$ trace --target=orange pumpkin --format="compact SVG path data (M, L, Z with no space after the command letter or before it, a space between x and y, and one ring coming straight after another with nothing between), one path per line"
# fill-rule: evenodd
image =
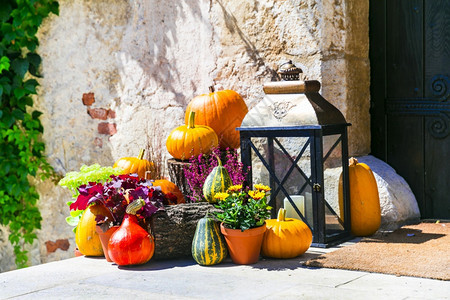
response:
M184 196L180 190L175 184L168 180L164 179L159 179L161 180L156 180L153 182L153 186L160 186L163 193L167 194L168 193L172 193L177 199L177 204L184 203L185 203L185 201Z
M202 125L195 125L195 121L196 113L192 111L189 119L187 125L183 125L176 128L169 134L166 143L167 150L175 159L186 160L193 156L197 156L202 153L205 154L209 154L215 146L216 148L218 144L218 137L212 128Z
M186 110L185 119L186 124L188 124L190 112L195 111L197 115L196 120L197 124L207 125L215 131L219 139L219 145L222 150L224 150L228 147L232 149L240 148L240 141L239 132L235 129L240 126L244 118L248 111L248 109L242 97L236 92L232 90L224 90L215 92L213 87L210 87L210 93L200 95L191 100Z
M137 157L127 157L121 158L114 163L114 168L118 167L124 170L123 174L131 174L135 173L141 178L151 179L151 175L154 170L154 164L143 158L145 150L141 149ZM150 173L150 178L148 177Z
M282 208L279 208L277 219L270 219L265 221L267 229L264 235L261 251L263 256L278 258L294 258L306 252L312 243L312 233L308 226L303 221L292 218L285 218L286 210Z
M75 237L76 244L79 250L83 255L90 256L103 256L103 250L100 239L96 230L96 225L95 216L88 207L84 212L77 226Z
M350 207L351 233L355 236L368 236L374 234L380 226L381 222L381 211L378 190L376 180L370 167L364 163L360 163L354 158L350 158L349 163L350 202ZM343 205L342 194L342 175L339 186L339 204L342 218Z

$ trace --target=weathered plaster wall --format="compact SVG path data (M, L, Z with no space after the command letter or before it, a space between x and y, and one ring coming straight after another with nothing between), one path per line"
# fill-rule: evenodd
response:
M196 0L174 1L140 0L61 0L60 15L47 18L39 33L40 43L39 52L43 59L41 86L37 100L37 108L44 112L42 120L48 157L55 170L63 175L69 171L78 170L81 165L96 163L109 166L119 157L137 155L138 150L150 140L163 145L170 130L183 123L185 107L194 96L208 91L208 85L215 84L217 89L234 89L243 96L250 109L263 97L262 83L273 79L278 64L292 58L304 71L308 79L316 79L322 82L322 95L340 109L353 125L350 130L350 154L358 155L369 153L369 115L368 0L286 0L282 1L266 0ZM71 257L75 244L71 230L64 220L68 212L66 204L71 194L49 182L37 184L41 196L40 207L44 219L37 244L38 254L34 258L37 263ZM163 157L169 156L162 146Z

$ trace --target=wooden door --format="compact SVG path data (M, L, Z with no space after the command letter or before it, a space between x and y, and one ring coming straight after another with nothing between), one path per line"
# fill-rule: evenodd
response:
M370 50L371 72L371 102L372 154L387 162L408 182L418 202L422 218L443 218L450 219L450 0L370 0Z

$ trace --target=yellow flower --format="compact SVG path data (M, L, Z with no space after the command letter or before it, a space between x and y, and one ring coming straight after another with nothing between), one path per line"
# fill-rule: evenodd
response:
M229 192L237 192L241 190L242 189L242 185L234 185L230 186L227 190Z
M265 192L264 192L257 190L251 190L253 191L249 191L248 193L250 197L256 200L259 200L265 197Z
M214 196L215 199L223 200L222 201L226 199L229 195L228 193L216 193Z
M271 190L270 187L260 184L255 184L254 186L258 191L262 191L267 192Z

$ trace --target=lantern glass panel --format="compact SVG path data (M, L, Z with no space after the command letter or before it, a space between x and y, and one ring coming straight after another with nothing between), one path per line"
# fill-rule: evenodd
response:
M341 135L323 136L323 149L324 186L323 191L324 191L325 211L325 234L327 238L329 238L341 233L344 231L344 225L342 215L342 203L339 202L340 185L341 175L343 170L342 163L342 146Z
M262 183L271 187L271 194L269 197L270 205L273 207L272 214L275 218L279 208L284 208L288 211L285 216L305 220L312 228L313 224L312 185L311 161L310 157L311 149L311 137L252 137L250 140L256 149L252 148L252 183Z

